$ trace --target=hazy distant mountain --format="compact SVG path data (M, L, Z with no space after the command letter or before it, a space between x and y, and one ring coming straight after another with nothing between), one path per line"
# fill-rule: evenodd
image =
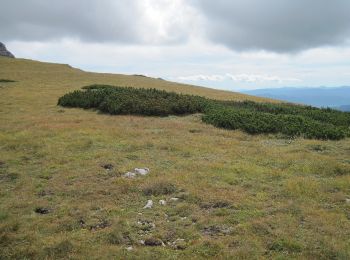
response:
M349 111L350 113L350 105L343 105L335 108L338 109L342 111Z
M328 87L322 87L312 88L308 87L302 88L294 88L290 87L280 88L261 89L246 91L242 92L251 95L270 98L282 100L310 105L318 107L331 107L339 109L345 111L350 111L350 86L345 86L343 87L336 87L332 88Z

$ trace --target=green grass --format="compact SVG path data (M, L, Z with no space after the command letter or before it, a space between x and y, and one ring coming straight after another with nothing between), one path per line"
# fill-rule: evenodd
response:
M56 107L58 98L83 86L99 83L113 85L153 88L185 94L204 96L210 99L242 101L248 99L264 102L268 100L227 92L173 83L162 80L133 76L88 73L62 65L0 57L0 77L17 80L10 88L0 88L0 259L7 259L112 259L237 259L241 258L250 259L349 259L350 209L346 199L350 198L350 138L337 141L312 140L301 138L287 139L279 135L251 135L244 132L221 129L208 124L203 124L199 115L156 117L99 114L92 110ZM136 167L147 167L151 170L149 175L130 180L119 176ZM140 240L161 240L166 246L144 246ZM38 207L51 208L50 214L38 214L33 211ZM148 199L152 199L155 207L151 210L143 209ZM100 166L111 163L114 167L111 171ZM159 205L159 199L167 200L166 206ZM169 202L171 197L179 197L177 202ZM167 187L170 182L177 189ZM132 251L126 250L130 246L134 247Z

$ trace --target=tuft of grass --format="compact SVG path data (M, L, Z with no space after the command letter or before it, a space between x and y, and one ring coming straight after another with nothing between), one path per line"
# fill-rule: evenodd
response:
M51 247L48 247L44 249L45 255L48 257L57 259L58 258L65 258L72 252L74 247L72 243L68 240L65 240Z
M113 226L113 230L108 233L107 238L108 243L112 244L113 245L118 245L125 244L129 245L135 243L135 241L133 237L130 229L128 226L127 222L120 221L115 225Z
M270 250L280 252L286 252L291 254L296 253L300 253L302 250L302 246L298 243L289 239L279 239L270 244L269 249Z
M175 184L172 183L167 181L160 181L150 184L143 188L143 194L147 196L152 196L167 195L172 194L178 191L178 190Z
M220 245L214 242L206 241L203 242L203 243L199 245L192 249L194 254L198 255L202 257L215 257L219 255L221 253L222 249Z

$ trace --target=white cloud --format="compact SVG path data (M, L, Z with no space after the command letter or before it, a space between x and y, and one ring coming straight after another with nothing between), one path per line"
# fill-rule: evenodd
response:
M201 74L199 75L179 76L174 79L176 79L182 81L219 81L230 80L236 82L256 83L257 82L276 82L280 83L289 82L301 82L301 80L297 78L286 78L277 76L260 74L234 74L226 73L228 74L220 75L205 75Z
M223 81L225 78L225 76L221 75L192 75L188 76L180 76L174 79L177 79L183 81Z
M297 55L275 54L264 52L252 52L246 53L234 52L220 45L214 45L198 39L194 39L182 44L151 46L108 43L90 43L69 39L59 41L41 42L12 41L7 43L8 48L16 57L20 57L52 62L67 63L75 67L90 71L130 74L143 74L188 83L223 89L232 90L290 86L336 86L350 84L350 48L320 48L308 51Z

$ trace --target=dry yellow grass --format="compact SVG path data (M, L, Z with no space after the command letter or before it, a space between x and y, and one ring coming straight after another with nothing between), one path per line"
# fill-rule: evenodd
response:
M0 83L0 259L13 258L135 259L234 258L263 258L348 259L350 255L350 197L350 140L324 141L297 139L292 142L273 136L253 136L237 131L226 131L202 123L199 115L165 118L103 115L90 110L66 109L56 106L57 100L63 94L92 83L142 87L152 87L220 99L253 100L258 101L263 99L233 93L134 76L88 73L62 65L23 60L0 58L0 78L13 79L16 83ZM155 184L175 183L177 192L158 196L145 195L142 190ZM150 167L150 175L135 179L123 179L120 174L137 167ZM138 242L147 238L161 239L167 246L143 246ZM181 197L180 201L162 206L158 205L159 198L168 200L172 197ZM177 239L185 239L180 251L165 242L172 243ZM52 212L44 215L33 212L38 207L48 207ZM152 210L142 209L148 199L153 199L155 204ZM109 172L100 166L106 163L114 164L114 169ZM156 227L138 224L140 221L154 223ZM125 250L132 245L133 251Z

